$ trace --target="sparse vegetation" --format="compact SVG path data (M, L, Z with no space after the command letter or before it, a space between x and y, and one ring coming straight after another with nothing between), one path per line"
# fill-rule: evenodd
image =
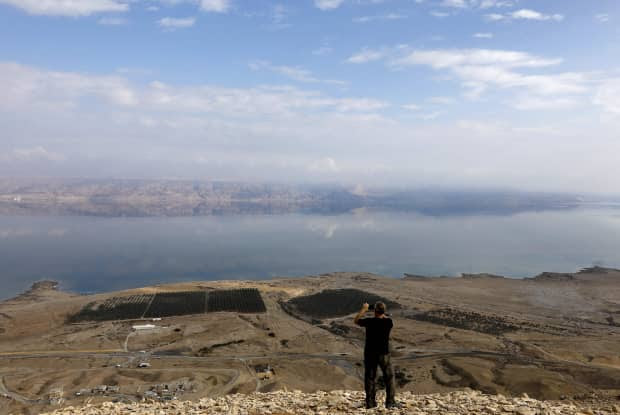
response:
M446 308L433 310L427 312L411 314L408 317L412 319L450 327L475 331L487 334L498 335L518 330L518 326L499 316L487 315L469 311L459 310L452 308Z

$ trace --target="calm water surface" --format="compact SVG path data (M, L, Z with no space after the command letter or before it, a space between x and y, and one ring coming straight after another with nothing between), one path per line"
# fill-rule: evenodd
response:
M0 298L8 298L29 287L32 282L42 279L59 280L63 289L84 292L108 291L165 282L218 279L265 279L274 276L299 276L336 271L364 271L397 277L405 273L429 275L457 275L462 272L486 272L515 277L533 276L543 271L571 272L593 264L620 267L620 209L581 209L566 211L548 211L502 216L465 216L435 217L416 214L359 211L338 216L289 215L267 216L221 216L178 218L17 217L0 216Z

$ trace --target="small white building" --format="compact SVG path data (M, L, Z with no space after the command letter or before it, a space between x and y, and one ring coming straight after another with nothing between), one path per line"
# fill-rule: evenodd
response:
M152 330L158 327L152 324L145 324L143 325L135 325L134 324L133 329L137 331Z

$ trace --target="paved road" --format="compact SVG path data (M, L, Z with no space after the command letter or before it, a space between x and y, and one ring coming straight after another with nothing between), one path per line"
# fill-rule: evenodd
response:
M319 353L315 354L301 353L275 353L271 354L216 356L161 355L155 354L149 354L149 359L170 360L183 360L206 361L211 362L237 360L238 361L268 359L275 358L293 360L315 358L335 359L334 358L359 360L361 356L344 353ZM130 358L145 355L138 352L127 352L120 349L114 350L86 350L64 351L38 351L8 352L0 353L0 358L17 359L40 358L112 358ZM511 356L507 353L475 350L413 350L404 355L392 358L395 360L407 360L425 358L433 358L449 356Z

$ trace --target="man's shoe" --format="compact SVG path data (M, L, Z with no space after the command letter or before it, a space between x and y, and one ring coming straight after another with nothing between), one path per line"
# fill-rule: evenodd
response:
M392 402L394 403L390 403L386 404L386 408L389 409L400 409L404 408L404 405L398 402Z

